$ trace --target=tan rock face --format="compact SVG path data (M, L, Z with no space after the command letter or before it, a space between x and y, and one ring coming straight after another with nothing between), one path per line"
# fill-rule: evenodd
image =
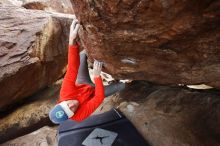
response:
M80 20L83 26L83 30L80 34L83 44L88 50L90 58L94 58L105 62L105 68L107 72L111 74L116 78L125 78L147 80L155 83L164 84L198 84L203 83L212 86L220 88L220 60L219 62L220 54L220 13L219 9L220 5L220 0L198 0L194 1L190 0L158 0L154 1L140 0L129 0L97 1L72 0L75 13Z
M28 9L37 9L50 11L55 12L66 13L73 14L74 11L73 10L72 5L70 1L71 0L22 0L20 1L24 1L23 2L22 6Z
M69 15L54 14L41 11L27 10L23 8L0 4L0 16L1 20L0 27L0 110L10 104L15 102L34 93L40 89L45 87L51 84L63 75L67 60L67 49L68 43L69 27L71 20Z
M73 10L72 5L70 0L0 0L4 3L7 3L12 4L23 7L27 9L32 9L43 10L55 12L66 13L73 14L74 11Z

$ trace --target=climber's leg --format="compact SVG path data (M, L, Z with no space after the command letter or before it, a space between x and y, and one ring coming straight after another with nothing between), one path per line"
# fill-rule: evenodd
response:
M93 86L94 86L93 82L91 80L88 69L87 57L86 52L85 50L84 50L80 52L80 64L77 77L76 82L76 84L82 84L84 83L89 84Z
M91 86L95 86L91 79L89 74L88 67L86 51L84 50L80 52L80 64L77 77L76 82L76 84L90 84ZM106 97L114 94L115 93L120 91L124 89L125 87L125 83L112 83L112 84L105 86L105 95Z
M117 82L118 83L113 83L107 86L105 86L105 97L112 95L115 93L120 91L124 89L125 87L125 83Z

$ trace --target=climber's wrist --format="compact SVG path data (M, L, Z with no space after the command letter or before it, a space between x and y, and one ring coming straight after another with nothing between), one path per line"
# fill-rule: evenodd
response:
M77 44L76 40L74 40L70 38L69 41L69 45L72 46L73 45L77 45Z

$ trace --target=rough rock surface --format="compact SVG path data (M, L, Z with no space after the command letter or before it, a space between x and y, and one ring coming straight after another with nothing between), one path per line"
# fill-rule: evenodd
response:
M51 121L49 119L48 114L50 109L55 105L57 100L59 96L59 91L61 83L60 81L58 82L52 86L39 92L35 95L31 97L12 111L7 111L11 114L6 115L8 116L1 115L0 120L0 143L2 143L8 140L18 137L36 130L41 127L45 126L46 125L52 125Z
M162 84L204 84L220 88L220 26L220 0L157 0L153 1L145 0L114 0L110 1L82 0L72 0L75 13L83 26L83 31L79 34L82 40L82 44L87 48L91 58L95 58L105 62L106 71L111 74L116 78L127 78L139 80L147 80L151 82Z
M2 0L3 3L13 4L17 6L20 6L25 8L30 9L44 10L49 11L62 13L66 13L73 14L74 11L73 10L72 5L70 0Z
M45 126L45 127L42 128L29 134L18 138L14 140L9 141L1 145L2 146L55 146L57 145L56 138L56 129Z
M140 83L135 83L124 91L120 96L126 99L126 97L133 97L139 104L134 104L130 98L130 102L124 103L121 104L120 108L125 114L134 124L144 137L149 142L154 146L220 146L220 127L218 126L220 122L220 92L214 90L198 92L199 91L193 90L185 89L177 87L160 87L156 86L148 85L144 82L138 82ZM139 101L136 100L139 98Z
M220 92L215 90L205 91L200 92L195 90L185 89L177 87L154 86L142 81L141 82L135 81L137 82L132 82L130 86L120 94L121 99L114 95L112 99L108 99L97 109L97 113L103 112L110 109L112 105L119 108L132 122L138 130L151 145L152 146L220 146L220 129L219 125L220 121Z
M70 17L75 17L72 15L56 14L33 10L28 10L14 6L2 4L0 3L0 76L0 110L12 103L30 95L31 95L40 89L45 87L51 84L63 75L67 60L67 52L69 29L71 22Z

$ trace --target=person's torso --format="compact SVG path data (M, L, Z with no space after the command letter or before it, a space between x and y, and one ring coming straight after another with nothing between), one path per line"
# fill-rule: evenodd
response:
M77 85L76 86L76 98L80 103L81 104L82 104L89 100L94 96L95 88L92 86L88 84L79 84Z

